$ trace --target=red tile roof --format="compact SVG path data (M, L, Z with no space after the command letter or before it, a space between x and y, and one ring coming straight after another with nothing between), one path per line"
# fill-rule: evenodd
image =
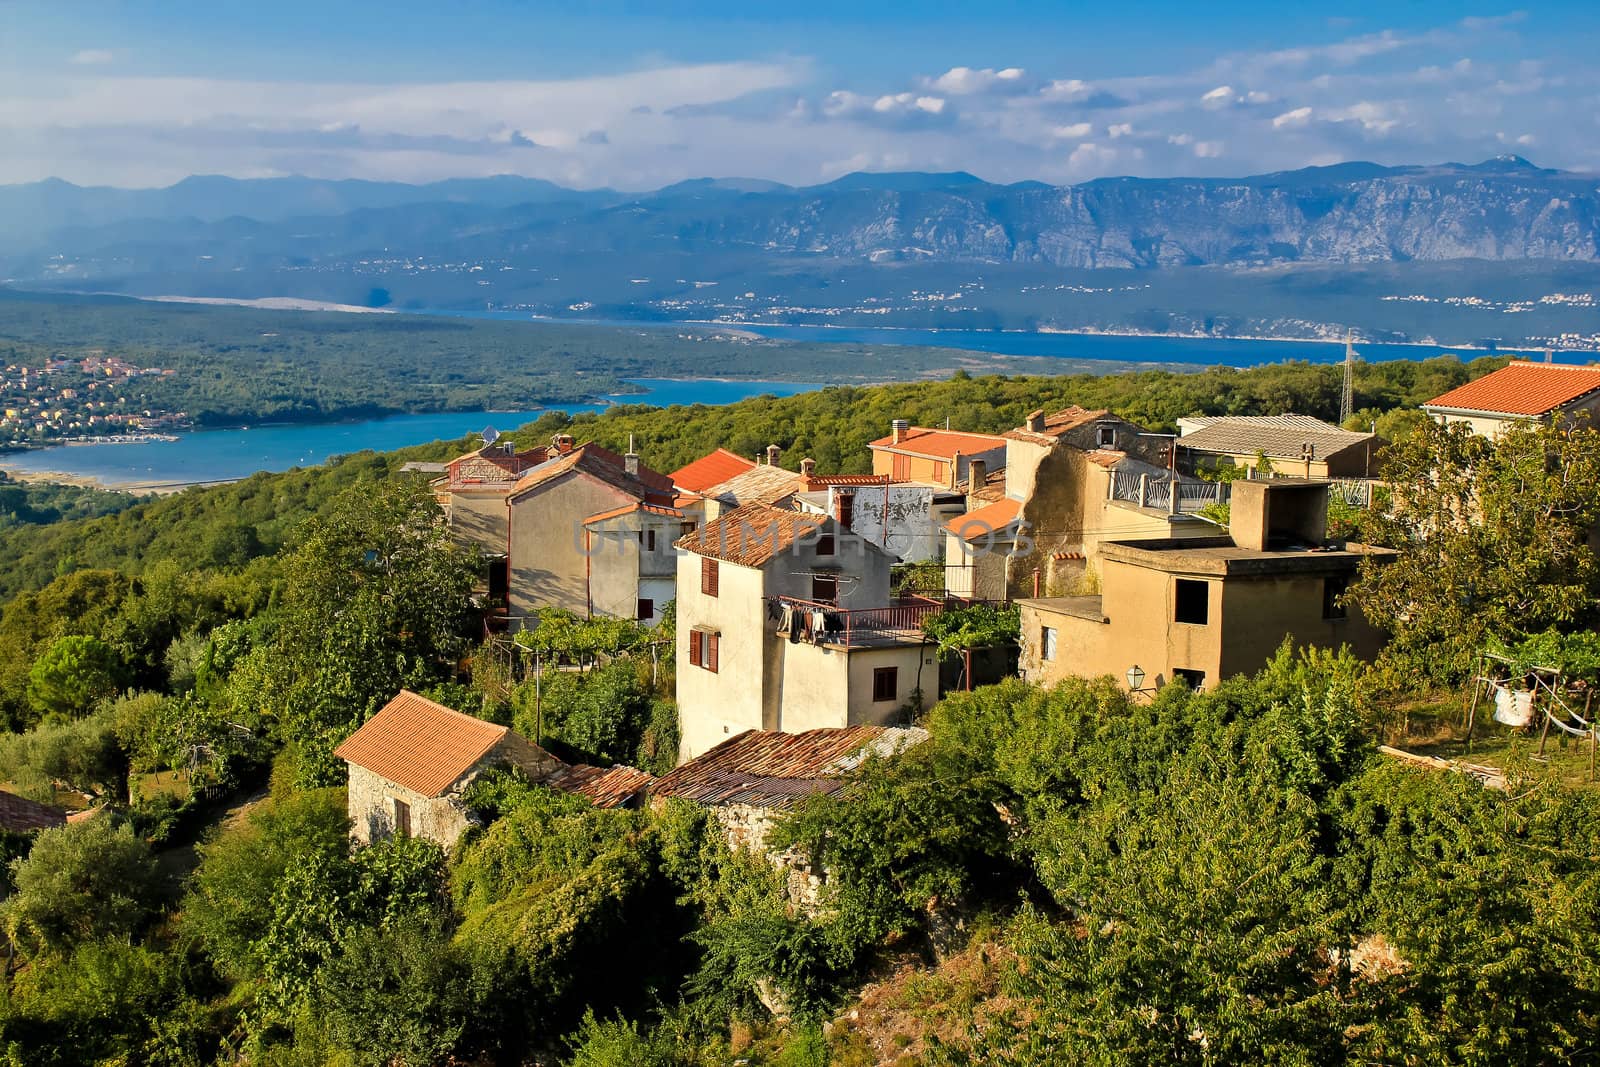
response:
M730 511L676 542L676 547L701 555L749 567L761 567L781 553L791 548L800 537L814 533L832 521L825 516L781 509L759 504L749 504Z
M627 473L624 458L596 444L588 443L530 470L517 481L509 494L513 500L571 471L580 471L641 498L652 498L669 504L674 491L669 477L641 465L637 478Z
M1004 529L1017 519L1022 507L1022 502L1011 498L1005 498L950 520L945 525L945 529L966 541L975 540Z
M586 525L609 520L637 512L664 518L683 520L687 515L677 508L640 501L636 501L616 508L589 516L584 521Z
M398 695L333 751L334 755L369 770L384 779L428 797L437 797L476 765L509 733L509 729L453 710L404 689Z
M706 490L705 495L738 505L757 503L774 504L803 489L806 480L797 473L773 466L761 465L737 475Z
M868 746L895 752L927 738L926 732L916 729L893 729L872 725L859 725L845 728L818 729L796 734L767 731L749 731L735 736L660 778L651 789L652 797L675 797L706 805L747 804L771 808L790 808L814 793L837 793L846 785L837 776L858 762L851 759Z
M1426 402L1423 407L1523 416L1542 416L1600 389L1600 367L1514 361L1506 367L1451 390Z
M22 833L66 825L67 817L63 810L28 799L7 791L0 791L0 830L16 833Z
M618 766L607 768L579 764L566 767L547 778L542 784L557 790L587 797L596 807L609 808L624 806L644 792L656 779L648 773L629 766Z
M693 492L699 492L724 482L757 466L754 462L724 448L719 448L671 473L669 477L676 487Z
M1004 447L1004 438L994 435L918 427L910 427L897 443L891 435L870 442L871 448L905 453L943 460L951 460L957 453L968 456L989 452Z

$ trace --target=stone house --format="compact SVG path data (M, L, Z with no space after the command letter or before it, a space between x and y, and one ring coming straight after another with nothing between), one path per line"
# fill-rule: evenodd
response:
M525 621L542 607L563 607L583 617L606 616L656 622L664 605L674 597L676 566L672 545L692 518L678 507L670 479L642 465L637 455L620 456L590 442L559 454L525 472L506 495L509 552L508 595L510 617Z
M1566 422L1585 416L1592 422L1600 411L1600 367L1518 361L1421 404L1422 412L1443 423L1466 423L1477 434L1492 438L1499 436L1507 426L1521 422L1559 420Z
M1180 678L1197 689L1263 667L1287 636L1297 643L1350 648L1365 659L1375 656L1387 639L1382 630L1341 599L1363 561L1393 559L1395 550L1326 541L1327 482L1282 479L1234 483L1230 537L1109 541L1102 545L1099 594L1020 599L1022 636L1021 674L1026 680L1049 684L1068 676L1112 676L1135 690L1155 689Z
M791 732L893 722L918 690L937 688L937 666L920 630L922 617L941 609L938 602L894 603L889 596L892 556L877 545L862 540L831 517L751 503L728 512L680 540L677 612L677 691L682 731L681 758L692 759L731 737L749 730Z
M657 780L649 790L652 805L673 798L706 806L719 825L730 848L765 850L767 838L776 820L814 794L838 794L845 786L839 777L872 756L889 756L927 739L927 732L919 728L890 728L874 725L857 725L840 728L822 728L796 733L750 730L728 738Z
M583 796L600 808L639 804L653 777L626 765L609 768L567 764L509 729L450 709L404 689L333 752L348 764L348 809L354 840L364 845L396 833L425 838L449 849L475 820L462 797L475 778L493 768L515 768L533 781L561 791Z
M334 755L348 762L348 808L354 840L365 845L394 833L425 838L449 849L474 820L461 797L469 784L492 767L516 767L535 780L545 779L565 767L559 760L507 728L461 713L404 690L335 749Z
M1004 498L969 500L970 511L945 523L946 586L955 595L995 601L1032 593L1077 591L1098 569L1100 547L1106 540L1147 537L1178 538L1215 534L1217 526L1196 515L1207 494L1217 494L1216 486L1177 476L1167 469L1172 441L1106 411L1071 407L1050 415L1035 410L1022 427L1006 432Z

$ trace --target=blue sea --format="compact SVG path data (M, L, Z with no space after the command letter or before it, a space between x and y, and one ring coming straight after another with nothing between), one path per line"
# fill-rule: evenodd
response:
M545 410L403 415L363 421L268 425L188 432L171 441L66 445L16 453L0 453L0 470L37 473L49 472L94 479L107 487L137 489L238 480L260 471L279 471L320 464L332 456L369 449L383 451L480 432L489 427L508 432L539 417ZM615 396L618 403L683 404L725 404L761 394L789 395L814 389L819 385L762 381L695 381L643 379L634 382L647 392ZM602 410L603 404L554 406L568 412Z

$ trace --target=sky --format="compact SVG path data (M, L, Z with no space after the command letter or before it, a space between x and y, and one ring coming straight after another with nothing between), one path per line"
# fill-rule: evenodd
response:
M969 171L989 180L1068 183L1106 176L1235 176L1362 159L1387 164L1470 162L1513 153L1548 167L1600 171L1600 5L1562 1L1523 8L1425 0L1327 7L1265 2L1112 4L817 0L765 14L761 3L484 2L184 0L0 0L0 184L59 177L80 184L152 187L197 173L425 181L515 173L575 186L641 190L693 177L754 177L805 186L860 170Z

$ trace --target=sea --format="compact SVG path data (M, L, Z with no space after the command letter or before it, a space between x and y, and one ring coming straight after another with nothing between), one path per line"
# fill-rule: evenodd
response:
M488 428L511 430L538 417L542 410L404 415L364 421L270 425L188 432L169 440L60 446L0 456L0 469L17 472L62 474L118 489L151 490L237 480L259 471L279 471L320 464L332 456L368 449L391 450L434 440L453 439ZM412 313L553 323L679 329L689 326L742 332L775 339L849 344L934 346L996 354L1147 364L1248 367L1294 359L1330 363L1344 358L1344 344L1332 342L1000 331L807 326L774 324L662 322L538 318L521 311L427 311ZM761 394L793 395L822 385L764 381L636 379L644 393L606 398L620 403L679 404L725 404ZM1444 354L1469 359L1486 354L1483 350L1437 346L1357 343L1357 353L1365 361L1418 360ZM1588 363L1595 353L1557 350L1553 356L1559 362ZM559 406L569 412L601 410L603 404Z
M147 491L239 480L259 471L281 471L321 464L332 456L366 450L387 451L437 440L449 440L491 429L512 431L550 410L577 412L603 410L604 404L570 404L532 410L404 415L357 421L257 425L179 433L169 440L64 445L0 455L0 470L33 474L57 474L90 479L107 488ZM786 396L822 387L818 384L757 381L637 379L631 381L645 391L606 398L618 403L681 404L725 404L764 394Z

